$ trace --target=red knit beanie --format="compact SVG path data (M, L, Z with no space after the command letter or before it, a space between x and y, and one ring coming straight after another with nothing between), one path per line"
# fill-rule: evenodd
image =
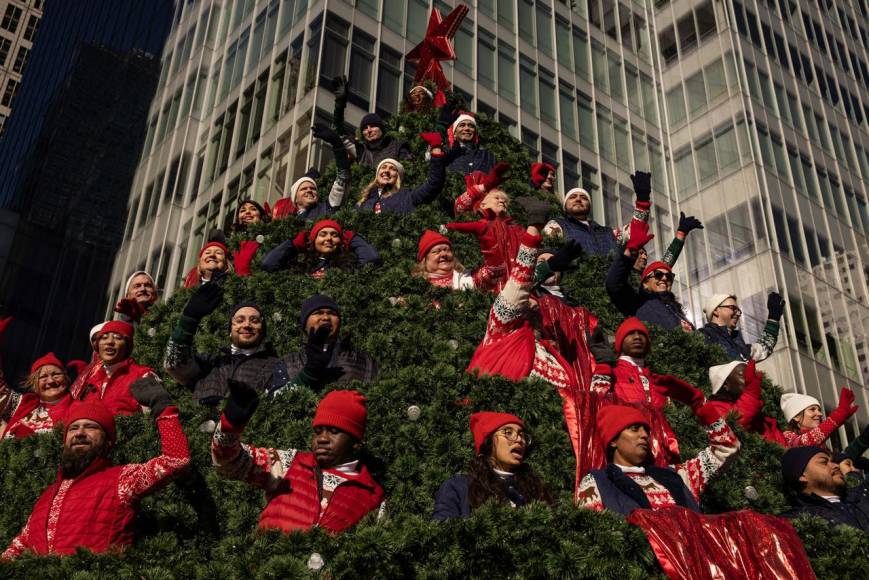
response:
M333 220L328 219L324 219L316 223L312 228L309 235L309 240L313 243L317 235L322 229L327 228L332 228L336 230L340 237L343 233L343 229L341 225L337 222Z
M533 163L531 166L531 181L535 187L539 189L548 176L548 172L555 172L555 167L548 163Z
M622 344L627 335L634 331L638 331L644 334L650 340L649 329L636 317L629 317L623 321L616 331L615 340L615 345L614 345L616 353L620 355L622 350Z
M131 353L133 349L133 345L134 329L132 325L127 322L119 320L114 320L105 323L99 331L96 338L99 339L106 334L111 333L116 333L125 337L129 348L129 352Z
M643 281L651 274L656 270L661 269L672 273L672 267L668 264L664 262L660 261L656 261L647 265L643 271L641 277Z
M198 257L201 257L207 248L212 247L216 247L221 249L228 258L229 254L229 251L226 245L218 241L210 241L203 246L199 252Z
M646 426L647 430L650 428L648 419L641 410L635 407L620 405L608 405L599 409L597 415L597 430L604 444L608 446L623 430L632 425L639 424Z
M451 245L451 241L446 237L437 232L430 230L425 230L419 241L417 257L418 261L422 261L433 247L437 245L444 244Z
M40 367L47 365L53 365L63 370L65 368L63 364L56 356L53 352L49 352L36 360L33 363L30 370L30 374L36 373Z
M336 390L326 394L319 404L312 422L312 427L323 426L331 426L346 432L358 440L362 441L365 431L367 414L365 397L356 391L352 390Z
M471 415L470 420L470 427L474 440L475 453L479 454L481 446L486 439L499 428L507 424L516 423L524 428L524 424L523 420L516 416L511 414L494 412L479 412Z
M82 419L88 419L97 423L102 427L106 434L107 441L113 444L116 440L117 435L114 417L107 407L100 400L92 398L88 400L75 402L70 408L65 419L64 437L70 426L76 421Z

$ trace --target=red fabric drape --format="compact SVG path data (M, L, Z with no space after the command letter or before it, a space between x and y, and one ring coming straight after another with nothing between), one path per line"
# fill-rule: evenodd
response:
M747 510L716 515L703 515L681 507L672 507L659 510L636 510L627 518L628 522L642 528L665 573L673 579L708 580L729 580L766 578L810 580L816 578L802 544L791 524L783 518L760 514Z

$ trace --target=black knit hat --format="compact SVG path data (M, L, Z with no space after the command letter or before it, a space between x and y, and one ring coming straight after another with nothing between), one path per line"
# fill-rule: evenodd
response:
M830 453L825 449L818 446L802 446L788 449L783 455L781 459L782 476L785 484L789 489L800 490L800 478L803 474L807 465L814 456L820 453Z
M247 307L253 308L260 314L263 328L263 332L265 335L266 327L266 318L262 310L255 301L248 300L240 302L232 306L230 310L229 320L230 328L232 324L232 320L237 312L242 308Z
M340 316L340 308L337 302L330 297L323 295L316 295L307 299L302 303L300 311L300 327L304 332L307 320L310 315L317 310L327 308L334 311Z
M379 115L373 112L364 115L360 123L360 130L364 130L368 126L375 126L381 129L381 131L385 131L385 126L383 121Z

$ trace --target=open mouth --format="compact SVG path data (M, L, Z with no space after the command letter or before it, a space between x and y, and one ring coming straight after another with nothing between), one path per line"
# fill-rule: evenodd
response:
M113 348L104 348L104 353L106 356L113 357L117 354L117 350Z

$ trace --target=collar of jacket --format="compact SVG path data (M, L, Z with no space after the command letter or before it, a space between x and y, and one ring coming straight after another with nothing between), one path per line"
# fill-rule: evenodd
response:
M233 353L231 345L219 348L221 353L229 357L240 355L238 356L260 357L277 356L276 352L269 342L264 341L256 351L246 355L247 354L241 352L237 353Z
M386 148L390 144L391 140L389 136L384 133L379 139L365 143L365 148L371 151L380 151Z
M588 228L590 230L607 229L603 226L602 226L590 218L586 220L587 224L570 215L566 215L566 220L570 222L575 225Z
M705 327L717 333L722 334L730 338L737 338L740 334L740 329L729 329L727 326L715 324L715 323L710 322L705 325Z
M812 494L798 493L795 499L802 504L809 505L837 508L843 504L846 498L840 498L842 503L838 503L831 502L813 493Z
M342 472L332 468L323 469L323 473L333 473L338 475L350 482L354 483L372 490L376 488L376 484L365 464L360 461L358 465L358 473L354 474L350 473ZM317 469L318 465L314 453L301 453L296 456L294 461L298 461L300 466L313 472Z

